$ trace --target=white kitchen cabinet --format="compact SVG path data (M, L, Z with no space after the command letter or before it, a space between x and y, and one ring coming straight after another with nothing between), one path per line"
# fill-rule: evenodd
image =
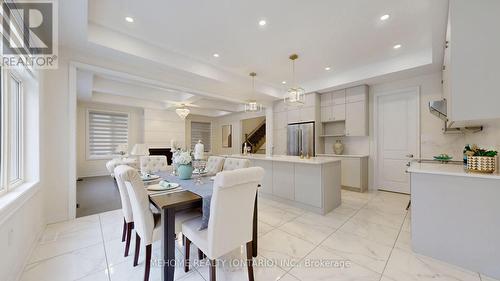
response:
M280 100L275 102L274 103L273 111L276 113L277 112L286 112L288 109L287 105L285 104L283 100Z
M350 190L354 190L362 192L366 191L368 188L368 155L344 155L326 154L322 154L318 156L332 157L337 158L341 160L341 183L342 187Z
M339 121L346 120L346 104L337 104L339 105L334 105L332 111L332 121Z
M327 106L331 106L333 104L332 97L332 93L325 93L320 95L320 104L322 107Z
M299 121L302 122L315 121L316 118L315 113L316 112L315 107L301 107L299 111Z
M328 122L333 121L333 110L332 106L322 106L321 109L321 122Z
M292 123L296 123L300 122L300 108L295 108L297 109L289 110L288 110L287 114L288 124Z
M287 116L287 112L275 112L274 115L274 129L277 130L282 130L287 128L288 121Z
M368 87L369 86L363 85L359 86L358 86L346 89L346 103L351 103L355 102L364 101L367 99Z
M462 0L450 0L449 25L447 37L449 57L447 64L445 61L446 75L443 75L445 96L449 104L448 119L455 122L456 126L467 125L481 125L484 120L500 118L500 111L497 107L500 103L500 96L498 88L498 77L500 77L500 36L498 36L498 28L500 24L500 1L493 0L474 1Z
M346 120L345 124L346 130L345 132L346 136L368 136L367 103L366 101L357 101L359 102L347 103L346 106L346 113L345 111Z
M301 164L295 164L295 171L294 175L295 185L295 200L301 203L320 208L322 207L322 188L311 188L312 186L317 187L321 187L322 176L321 173L321 169L318 169L315 165Z
M264 177L261 184L260 192L268 194L272 194L273 190L273 166L272 162L268 161L260 160L251 160L252 166L261 167L265 170Z
M291 200L295 200L295 194L294 171L294 164L287 162L272 162L273 168L273 195L286 199Z
M274 141L273 146L274 144L274 149L273 154L278 155L286 155L287 149L287 129L281 129L279 130L274 130Z
M332 104L334 105L338 105L345 104L346 102L346 90L344 89L342 90L334 91L332 94Z

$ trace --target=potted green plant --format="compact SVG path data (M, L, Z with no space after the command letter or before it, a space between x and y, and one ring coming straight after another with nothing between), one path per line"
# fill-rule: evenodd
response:
M471 146L467 146L465 150L465 154L467 157L467 170L474 172L489 173L493 173L496 169L497 161L497 156L498 152L495 150L490 150L479 148L476 144Z

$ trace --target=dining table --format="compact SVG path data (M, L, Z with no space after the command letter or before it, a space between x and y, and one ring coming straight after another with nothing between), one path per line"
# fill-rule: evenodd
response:
M202 177L202 181L197 183L195 179L181 180L176 176L168 172L158 172L159 180L180 184L179 189L163 192L150 192L150 201L161 213L161 260L157 263L162 266L161 281L173 281L176 266L175 251L175 243L176 239L175 228L175 217L177 212L197 209L201 209L205 216L209 216L210 205L214 183L213 178L207 177ZM257 233L258 217L257 219L258 195L256 194L254 205L252 242L252 253L255 258L257 255Z

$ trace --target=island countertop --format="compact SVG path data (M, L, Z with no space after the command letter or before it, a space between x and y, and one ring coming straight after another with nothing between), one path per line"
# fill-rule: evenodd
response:
M424 163L413 163L407 170L408 172L413 173L433 174L438 175L458 176L465 177L469 177L491 179L500 179L500 174L497 172L491 174L485 173L478 173L470 172L464 169L463 165L451 164Z
M304 158L302 159L298 156L294 156L280 155L268 156L263 154L259 154L245 155L238 154L234 155L224 155L227 157L260 160L284 162L306 164L314 164L319 165L336 162L340 162L341 160L337 158L327 157L312 157L308 159Z

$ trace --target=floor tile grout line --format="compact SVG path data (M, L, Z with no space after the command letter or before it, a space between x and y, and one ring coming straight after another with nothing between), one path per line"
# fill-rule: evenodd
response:
M395 240L392 248L386 261L380 277L379 281L381 281L384 275L388 264L398 240L400 235L401 235L401 231L403 231L403 227L406 219L408 216L409 211L408 210L404 218L402 224L401 222L400 230Z
M106 268L108 279L110 281L111 281L110 270L110 268L107 255L106 246L104 239L104 234L102 228L102 222L100 214L99 216L99 221L101 237L103 242L103 247L105 258L106 264Z
M78 251L85 249L101 244L103 242L100 242L96 243L82 247L77 249L71 250L67 252L62 253L46 258L32 262L31 262L25 266L28 266L39 263L47 261L54 258L60 257L64 255L70 254L75 252ZM37 245L38 246L41 244Z
M332 233L329 235L324 239L296 263L299 264L309 255L315 250L319 248L321 245L322 244L333 235L343 226L350 220L364 207L370 202L372 201L374 197L372 197L358 209L343 223ZM289 272L296 267L291 267L286 273L291 275L299 279L294 275ZM361 267L365 268L364 266Z

